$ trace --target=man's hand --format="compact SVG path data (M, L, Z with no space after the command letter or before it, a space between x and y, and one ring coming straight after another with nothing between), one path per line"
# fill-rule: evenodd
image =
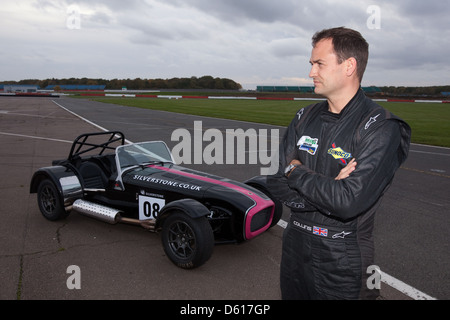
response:
M302 164L299 160L295 159L291 161L290 164L297 166L302 165Z
M347 166L343 168L335 179L335 180L339 180L344 179L350 176L350 175L356 168L357 163L355 159L352 159L347 165ZM298 160L295 159L290 162L290 165L293 165L298 166L303 164ZM294 167L287 175L288 177L293 170L294 171L296 167Z
M339 174L335 179L335 180L339 180L344 179L350 176L350 175L356 168L356 166L357 164L355 159L352 159L347 165L347 166L342 169Z
M299 166L303 164L298 160L295 159L291 161L289 165L295 166L290 170L290 171L286 173L286 176L289 177L289 176L292 172L293 171L295 170L296 166Z

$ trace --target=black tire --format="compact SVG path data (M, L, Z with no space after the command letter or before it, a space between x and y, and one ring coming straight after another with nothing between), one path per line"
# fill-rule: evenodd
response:
M48 179L44 179L38 186L37 195L38 205L41 212L44 217L49 220L54 221L66 218L68 214L65 209L60 195L56 187L52 181Z
M192 269L201 266L211 257L214 245L214 237L212 229L206 217L202 217L194 219L179 210L169 214L163 223L162 228L162 243L166 254L173 263L179 267L186 269Z
M278 200L269 195L269 196L274 203L275 204L275 208L273 218L270 227L271 228L276 225L277 225L282 216L283 210L283 204Z

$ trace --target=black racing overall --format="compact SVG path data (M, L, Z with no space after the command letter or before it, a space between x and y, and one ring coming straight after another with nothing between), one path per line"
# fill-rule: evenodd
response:
M277 174L268 177L271 193L291 209L291 217L283 237L283 246L280 281L283 299L364 299L376 297L379 293L375 290L368 289L366 283L368 266L374 264L373 229L375 214L384 193L390 185L396 171L406 159L409 149L411 129L406 123L369 99L360 89L339 115L328 112L328 103L324 101L304 108L298 112L289 126L280 144L280 160ZM346 179L334 180L353 157L357 162L356 170ZM286 178L284 170L293 159L298 159L302 163Z

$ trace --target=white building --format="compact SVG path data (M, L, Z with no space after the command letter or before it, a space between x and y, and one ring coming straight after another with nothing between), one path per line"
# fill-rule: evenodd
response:
M18 85L14 84L10 85L6 84L4 86L4 92L7 93L33 93L37 92L38 88L38 86L36 85Z

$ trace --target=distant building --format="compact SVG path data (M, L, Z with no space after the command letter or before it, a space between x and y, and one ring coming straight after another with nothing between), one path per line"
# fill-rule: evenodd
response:
M310 86L257 86L257 91L260 92L292 92L309 93L313 93L314 91L314 87Z
M19 85L15 84L9 85L10 84L5 84L3 87L3 91L6 93L36 93L39 87L38 85Z

